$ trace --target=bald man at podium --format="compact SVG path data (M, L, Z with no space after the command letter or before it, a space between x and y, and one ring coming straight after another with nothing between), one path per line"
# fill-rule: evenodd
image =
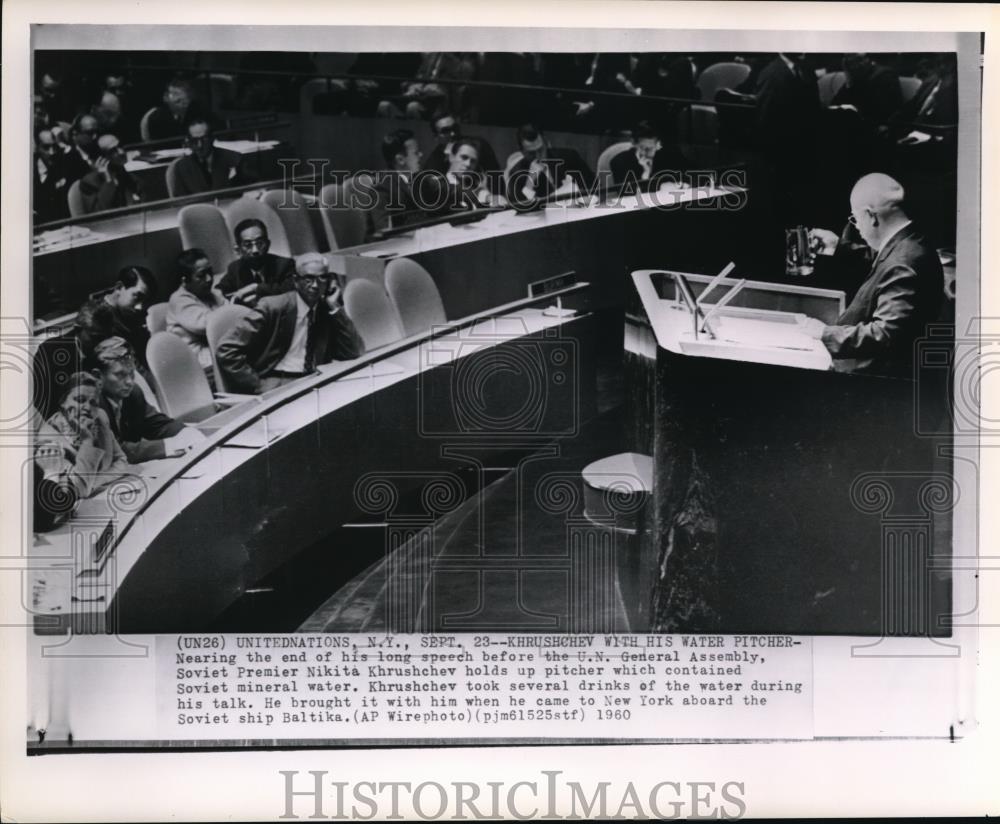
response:
M898 181L882 173L864 175L857 181L850 196L851 214L849 219L875 256L868 276L843 314L831 326L813 319L806 332L822 341L831 354L836 370L913 377L914 343L926 334L926 325L937 319L943 298L943 270L935 249L908 217L904 208L904 190Z

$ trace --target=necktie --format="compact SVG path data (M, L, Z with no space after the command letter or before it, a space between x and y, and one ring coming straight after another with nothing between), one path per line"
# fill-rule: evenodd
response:
M934 101L941 85L940 79L928 95L918 112L918 116L927 115L932 114L934 106Z
M307 316L307 321L308 325L307 329L306 348L304 360L303 369L306 373L312 373L315 369L315 328L316 330L315 317L316 309L312 308Z

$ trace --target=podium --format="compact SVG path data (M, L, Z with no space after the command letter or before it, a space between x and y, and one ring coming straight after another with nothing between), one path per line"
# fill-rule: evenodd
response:
M629 347L642 367L632 399L641 408L634 418L653 459L652 512L642 555L657 559L649 591L636 596L647 600L649 625L636 631L940 636L948 634L950 535L950 510L940 491L949 487L948 470L936 456L937 440L917 434L913 380L836 372L825 348L802 331L808 317L831 323L844 308L843 292L749 281L729 296L737 280L645 269L632 273L642 310ZM899 500L932 501L931 510L912 514L926 526L905 552L887 533L884 516L891 506L868 500L864 489Z

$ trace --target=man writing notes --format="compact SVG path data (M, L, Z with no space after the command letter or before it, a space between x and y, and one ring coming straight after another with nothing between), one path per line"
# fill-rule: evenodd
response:
M926 324L937 319L943 296L943 272L937 253L904 212L904 190L897 181L885 174L873 173L858 179L850 195L851 213L849 220L875 255L869 275L843 314L830 327L815 319L810 322L809 333L821 340L832 355L836 370L888 374L906 377L913 375L913 351L915 342L925 334Z
M342 308L340 289L334 285L324 257L316 252L297 256L293 292L262 298L257 302L256 309L239 320L219 341L216 354L217 364L228 391L256 394L264 392L314 372L316 365L359 357L364 348L353 325Z

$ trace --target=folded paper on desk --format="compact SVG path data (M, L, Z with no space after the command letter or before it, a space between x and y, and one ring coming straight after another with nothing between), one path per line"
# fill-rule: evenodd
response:
M818 341L802 332L797 324L722 316L715 319L714 329L718 339L733 343L758 347L770 347L806 351L813 351L817 349Z

